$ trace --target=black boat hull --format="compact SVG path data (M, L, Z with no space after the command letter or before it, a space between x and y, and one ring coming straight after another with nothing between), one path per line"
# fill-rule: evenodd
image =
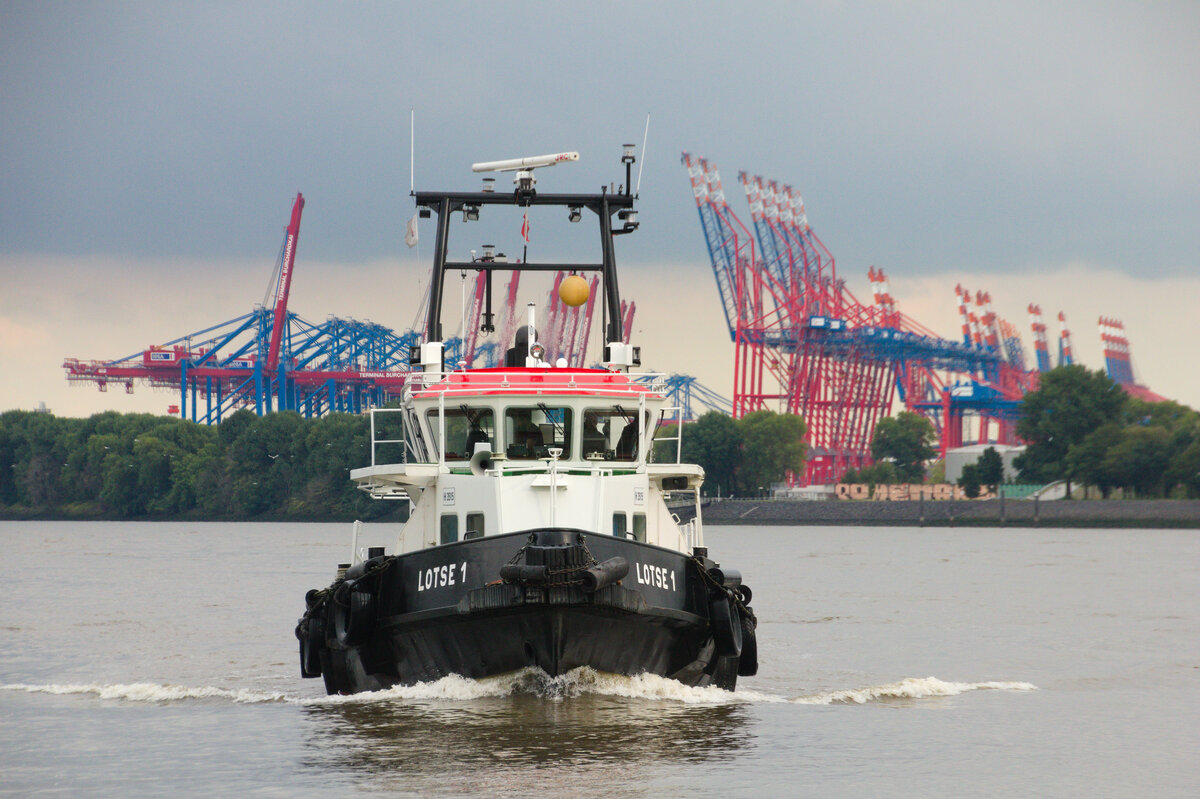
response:
M477 679L535 666L553 677L584 665L602 672L630 675L653 673L691 685L715 685L732 690L738 675L755 673L754 616L748 607L750 593L733 571L720 569L711 561L621 538L557 529L483 538L398 556L376 558L354 568L327 589L308 593L309 608L297 628L304 677L323 675L328 693L353 693L438 679L453 674Z

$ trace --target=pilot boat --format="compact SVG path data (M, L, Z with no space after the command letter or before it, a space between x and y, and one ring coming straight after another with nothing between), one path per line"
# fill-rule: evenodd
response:
M322 677L329 694L347 694L436 680L452 674L479 679L534 667L553 677L581 667L622 675L656 674L689 685L734 689L737 678L757 673L756 618L750 606L752 594L737 570L716 563L704 545L700 497L703 468L680 462L682 426L661 375L639 373L640 350L623 335L613 237L636 231L635 195L629 190L633 149L625 147L623 189L589 194L540 193L534 187L533 169L579 158L573 153L474 165L475 171L516 170L514 192L413 192L419 213L438 218L425 339L410 352L411 372L399 407L371 410L371 464L351 471L351 478L374 499L409 501L410 515L393 547L359 550L328 587L307 592L305 611L296 628L303 677ZM488 289L494 272L559 270L599 274L604 320L603 364L596 368L555 367L537 338L534 318L519 328L500 368L475 369L447 363L440 316L446 273L485 271ZM511 263L490 255L464 263L448 260L451 216L473 219L489 207L559 206L572 222L588 211L598 222L600 259L589 263ZM490 301L482 323L491 326Z

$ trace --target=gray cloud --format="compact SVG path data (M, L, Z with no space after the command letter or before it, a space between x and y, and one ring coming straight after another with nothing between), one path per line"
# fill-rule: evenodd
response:
M1183 274L1194 267L1199 231L1200 113L1193 89L1200 78L1200 8L1192 4L891 3L609 4L589 6L531 3L418 5L118 4L85 6L10 2L0 12L0 245L5 251L242 257L262 252L263 226L298 188L310 198L304 245L314 258L357 259L394 255L407 214L409 108L417 111L420 185L473 185L465 166L476 159L574 147L586 157L562 182L592 184L613 179L617 144L640 137L645 112L654 115L643 190L646 225L635 258L705 258L678 151L691 148L721 165L735 209L747 216L734 179L741 167L793 184L805 195L814 225L845 266L857 272L874 263L914 275L949 268L984 271L1030 269L1047 259L1087 258L1130 273Z
M705 250L679 152L686 148L718 163L734 210L750 221L736 177L739 168L794 185L805 198L810 220L861 297L868 265L884 266L897 286L946 282L930 301L905 297L919 320L953 336L932 314L951 302L954 279L991 289L998 302L1020 282L1007 314L1018 323L1027 300L1070 310L1077 341L1090 338L1097 313L1125 316L1150 387L1195 403L1196 389L1174 370L1180 338L1161 298L1173 283L1194 288L1200 218L1200 6L1193 3L666 3L218 4L8 2L0 6L0 315L10 357L38 358L54 388L5 382L3 393L21 404L62 389L57 359L65 354L111 358L241 313L261 297L295 191L308 198L300 244L297 309L306 316L367 315L402 329L412 297L398 297L399 314L318 305L331 291L378 273L361 265L414 258L402 241L409 200L409 109L416 109L417 187L472 188L471 161L569 149L583 153L580 163L543 171L542 187L584 190L619 179L618 145L640 140L646 112L653 114L642 189L642 230L619 244L619 257L636 271L625 287L686 284L699 318L721 324ZM713 342L656 365L691 370L721 389L728 360ZM511 252L518 248L517 225L488 219L464 234L463 249L490 240ZM535 217L534 244L544 252L574 246ZM59 324L28 313L34 297L61 304ZM62 265L50 281L24 272L47 261ZM651 331L655 299L635 296ZM100 338L118 312L129 328ZM53 352L22 348L54 334ZM1086 292L1065 275L1099 281ZM85 286L84 297L63 292L65 284Z

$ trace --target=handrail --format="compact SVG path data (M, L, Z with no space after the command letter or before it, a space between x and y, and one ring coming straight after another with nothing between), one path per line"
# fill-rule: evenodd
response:
M651 451L657 442L676 442L676 464L681 464L682 434L684 417L682 405L662 407L659 424L675 424L675 435L671 436L653 437L651 441ZM675 419L670 421L666 418L669 412L675 412Z
M526 391L536 391L538 395L554 395L636 398L639 437L636 458L628 464L638 466L649 462L654 444L659 440L676 441L676 463L681 463L682 431L682 406L661 407L660 421L672 417L677 426L674 436L656 438L645 429L648 415L647 399L665 399L667 391L665 373L637 373L638 381L621 372L602 372L591 370L527 369L516 371L486 370L469 370L420 374L405 390L405 404L416 398L437 401L437 425L433 432L436 440L430 443L437 452L436 459L429 462L445 468L445 410L450 397L504 395L519 397ZM410 421L406 414L403 418L401 438L377 439L375 413L406 413L409 408L375 408L370 410L371 466L379 466L377 448L381 444L402 444L405 464L409 463L409 451L416 457L418 452L407 428ZM645 382L646 377L654 378L652 382ZM523 463L518 469L526 470Z

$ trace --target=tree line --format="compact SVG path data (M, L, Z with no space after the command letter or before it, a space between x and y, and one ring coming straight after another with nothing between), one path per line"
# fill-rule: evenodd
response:
M365 415L333 414L310 420L294 412L277 412L261 417L242 409L213 427L175 418L144 414L100 413L85 419L58 417L43 412L11 411L0 414L0 514L11 517L35 516L126 519L149 518L342 520L369 519L399 513L403 503L372 501L349 480L349 470L370 463L369 420ZM738 420L715 412L684 428L683 460L704 463L708 469L707 488L752 496L803 467L805 426L800 418L761 410ZM674 442L658 441L656 457L674 461Z
M702 492L707 496L759 496L770 491L772 484L782 482L790 473L803 472L807 451L804 440L807 430L804 420L798 416L759 410L736 419L717 411L711 411L683 427L681 462L701 465L706 472ZM658 462L674 462L676 443L669 440L660 440L675 435L673 426L660 431L653 455Z
M1200 497L1200 413L1173 401L1151 402L1132 397L1103 372L1072 364L1040 374L1039 387L1023 396L1015 433L1027 446L1014 462L1022 482L1039 485L1061 480L1070 485L1095 487L1106 498L1119 488L1129 497ZM936 437L932 422L916 414L904 412L879 422L870 448L875 464L846 473L844 482L891 483L941 481L944 465L930 463L935 455ZM980 485L996 485L1004 479L1000 455L989 447L976 463L965 466L959 482L970 496L977 496Z
M0 510L10 517L29 515L127 519L148 518L344 520L377 518L396 513L401 503L372 501L350 483L349 470L369 463L369 423L367 417L337 413L309 420L294 412L278 412L261 417L240 409L214 428L175 418L144 414L100 413L84 419L57 417L43 412L11 411L0 414Z
M402 503L372 501L350 483L349 470L370 463L368 417L340 413L309 420L291 411L259 416L241 409L214 428L160 415L104 412L82 420L29 411L0 413L0 513L11 517L31 515L100 518L306 519L310 520L371 519L397 513ZM1174 402L1150 403L1131 397L1102 372L1069 365L1041 374L1039 387L1023 398L1016 430L1028 449L1015 460L1022 482L1045 484L1059 479L1096 488L1107 498L1115 488L1138 497L1200 497L1200 413ZM709 496L757 496L804 467L806 425L800 417L763 410L736 419L713 411L684 426L682 462L700 464L707 472L703 490ZM942 482L943 467L934 461L936 436L930 420L908 411L879 422L870 447L875 464L846 473L843 482L887 483ZM964 472L964 481L987 485L1000 482L1000 459L993 450ZM675 441L658 440L653 448L656 461L675 461ZM670 427L659 432L660 439L674 435Z
M1061 480L1098 488L1105 498L1116 488L1128 490L1138 497L1200 496L1200 413L1173 401L1149 402L1130 396L1103 372L1075 365L1058 368L1041 375L1039 388L1025 395L1016 431L1028 445L1026 451L1015 460L1023 478L1033 483Z

